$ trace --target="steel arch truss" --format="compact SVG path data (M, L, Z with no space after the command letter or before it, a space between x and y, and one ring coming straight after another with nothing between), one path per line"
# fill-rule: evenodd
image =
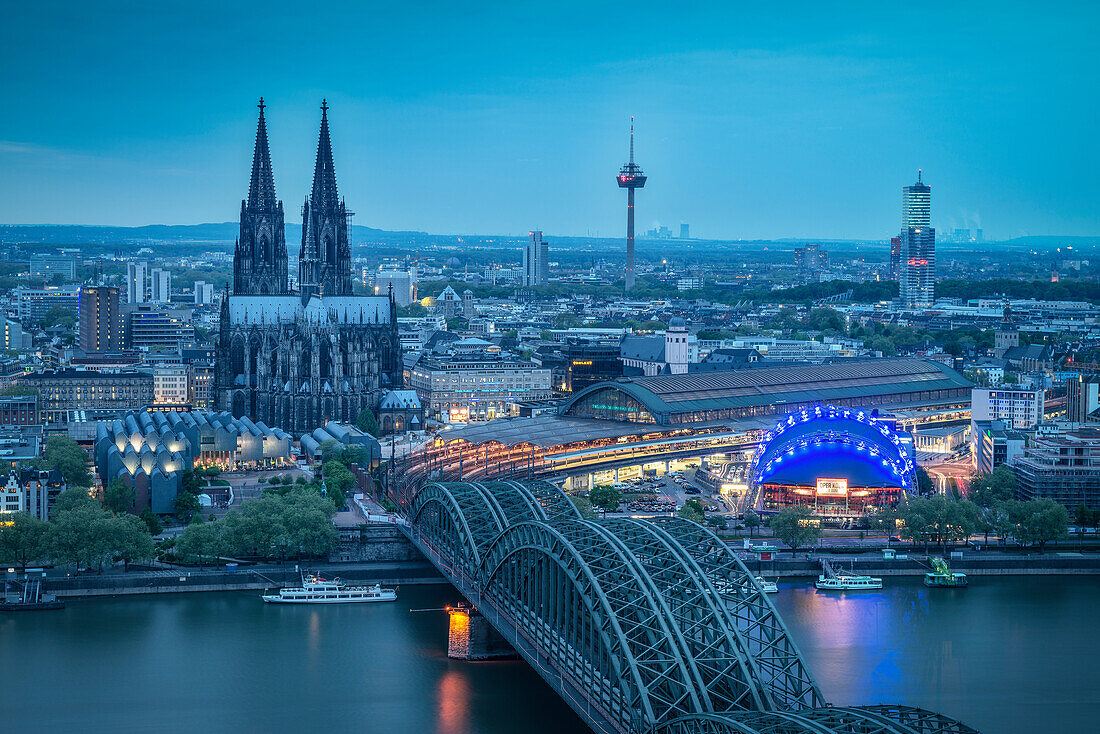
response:
M764 708L779 710L809 709L824 705L825 701L805 666L798 650L774 607L761 590L754 577L724 542L711 532L695 523L677 518L662 518L652 521L678 542L703 572L724 600L747 647L746 653L759 677L758 684L767 697Z
M650 734L977 734L973 729L940 714L903 706L830 707L824 700L778 614L744 564L713 532L683 519L584 521L563 490L545 481L494 481L486 482L439 482L426 485L412 498L409 535L498 627L514 630L514 639L541 675L583 695L587 706L620 730Z
M917 708L900 706L868 706L864 707L829 707L793 712L753 712L729 714L700 714L678 718L655 728L654 734L956 734L978 734L975 730L947 717Z

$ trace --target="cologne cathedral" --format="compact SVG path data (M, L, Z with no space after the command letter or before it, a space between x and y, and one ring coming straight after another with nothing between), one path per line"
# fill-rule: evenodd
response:
M263 102L261 98L249 193L240 211L240 232L235 249L232 293L222 298L215 379L216 408L297 434L311 432L329 420L354 422L363 409L377 410L383 390L401 386L401 364L394 302L391 296L357 296L352 293L349 212L337 192L326 104L323 104L312 191L304 203L297 292L289 282L282 202L276 199Z

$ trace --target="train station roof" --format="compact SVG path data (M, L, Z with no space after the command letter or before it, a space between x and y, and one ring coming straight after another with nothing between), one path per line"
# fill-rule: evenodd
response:
M481 424L465 426L440 433L439 437L446 441L463 440L475 444L493 441L510 446L522 443L531 443L540 447L547 447L579 442L649 433L669 429L656 426L567 417L550 414L543 414L538 416L500 419Z
M585 398L600 390L619 391L635 401L659 424L668 425L673 414L701 414L711 411L733 411L733 415L746 415L757 409L780 414L795 406L816 403L831 403L875 405L888 409L930 404L935 405L939 395L955 395L957 390L972 387L972 383L946 365L928 359L898 358L890 359L845 360L831 363L645 377L617 380L593 385L571 397L563 412L567 415L580 413Z

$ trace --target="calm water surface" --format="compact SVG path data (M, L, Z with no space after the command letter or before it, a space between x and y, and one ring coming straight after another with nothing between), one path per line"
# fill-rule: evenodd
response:
M2 732L173 732L287 734L312 731L463 734L557 734L582 730L579 721L522 662L460 663L445 658L446 616L443 612L410 613L410 609L434 608L459 599L449 587L402 587L398 603L323 607L265 606L254 593L188 594L70 602L63 612L0 615L0 664L5 690ZM847 595L818 593L801 583L784 584L774 598L827 697L837 704L883 701L919 705L956 716L987 734L1040 731L1090 732L1100 716L1100 580L1087 577L979 579L966 591L928 590L911 580L888 580L887 590Z

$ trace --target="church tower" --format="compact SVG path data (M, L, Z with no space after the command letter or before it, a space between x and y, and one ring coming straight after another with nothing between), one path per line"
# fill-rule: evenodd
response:
M349 214L344 202L338 198L327 115L328 104L323 100L321 126L311 195L303 206L302 244L299 259L299 282L303 303L311 296L320 293L327 295L352 295L351 262L348 221Z
M283 204L276 199L264 111L266 106L261 98L258 106L260 110L255 145L248 199L242 202L240 218L240 233L235 247L233 293L239 295L288 294L288 261L285 240Z

